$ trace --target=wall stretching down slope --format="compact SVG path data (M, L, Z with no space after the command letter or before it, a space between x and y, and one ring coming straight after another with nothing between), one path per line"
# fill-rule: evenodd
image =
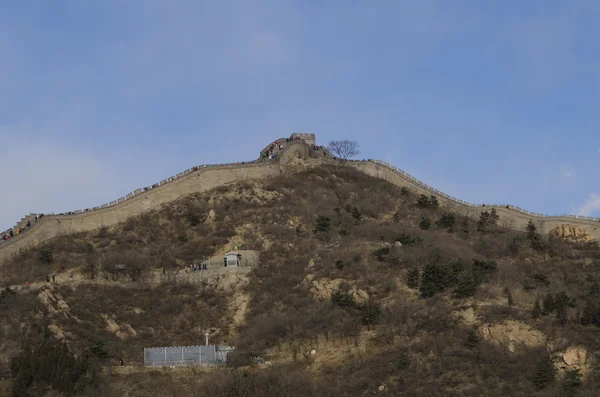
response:
M138 189L135 194L96 209L92 211L77 211L71 214L63 215L47 215L41 218L27 231L7 241L0 243L0 264L11 256L26 248L35 246L44 241L57 236L73 233L97 229L104 226L111 226L124 221L132 216L136 216L190 193L207 191L231 182L253 179L260 179L277 176L284 172L287 162L296 157L309 157L314 154L304 142L297 141L287 143L279 161L262 161L258 160L250 163L240 164L235 163L220 165L210 165L195 167L179 174L174 179L170 178L162 182L155 187L145 191Z
M478 205L459 200L427 185L401 170L377 160L378 161L352 161L348 164L371 176L386 180L398 186L407 186L419 194L434 195L438 198L442 206L478 220L481 212L495 208L498 213L501 225L516 230L522 230L531 218L542 233L547 233L557 226L565 224L574 225L583 230L593 239L600 241L600 218L571 215L549 216L527 211L513 205L504 204Z
M276 161L263 161L262 156L270 145L261 151L261 158L255 161L243 164L235 163L219 165L210 165L194 167L145 189L139 189L120 199L88 211L76 211L69 215L44 216L26 232L0 244L0 264L11 256L26 248L31 247L56 236L97 229L103 226L111 226L124 221L130 217L139 215L187 194L206 191L227 183L243 180L268 178L279 175L287 170L288 166L296 157L313 158L312 165L336 162L326 157L331 155L323 151L314 151L303 141L285 142L285 138L280 138L285 147ZM598 218L584 217L572 215L550 216L532 213L511 205L506 209L506 204L481 206L458 200L425 184L400 169L378 161L348 161L348 166L354 167L368 175L382 179L399 186L407 186L419 194L436 195L442 206L478 220L481 210L497 209L502 225L513 229L522 230L529 220L533 219L541 232L548 232L557 226L564 224L572 224L586 231L590 237L600 241L600 223ZM314 143L314 135L310 133L309 143Z

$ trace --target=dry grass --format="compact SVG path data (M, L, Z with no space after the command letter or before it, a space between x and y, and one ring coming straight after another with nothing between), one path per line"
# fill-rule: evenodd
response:
M165 267L167 271L225 250L232 244L261 251L261 262L242 291L250 298L245 322L235 329L228 310L229 294L206 287L178 286L152 287L140 281L123 280L76 288L61 287L57 290L72 310L69 319L23 314L35 299L22 297L6 306L11 320L3 320L5 336L19 340L16 323L25 321L42 327L49 318L69 334L70 342L84 348L98 340L111 341L110 354L124 356L128 362L140 362L142 347L199 343L202 328L213 327L215 343L224 339L253 354L272 352L295 361L295 365L277 365L265 371L243 369L219 372L192 395L302 395L365 395L384 385L389 392L410 395L481 396L504 395L522 396L560 395L562 389L558 383L541 393L532 386L532 372L543 351L525 350L512 354L482 342L473 347L464 345L471 329L451 316L453 309L474 307L479 321L495 322L511 318L526 322L556 338L564 337L593 351L600 349L596 326L581 326L579 319L588 301L597 301L593 286L599 285L600 250L593 246L568 244L552 239L543 251L534 250L524 234L493 226L480 233L476 223L459 215L450 229L436 225L444 210L418 207L415 196L381 180L345 168L323 167L264 181L227 185L210 192L183 197L171 204L113 228L54 239L42 247L24 252L5 269L4 281L19 283L71 268L85 269L91 258L110 264L133 254L148 269ZM461 261L468 271L473 260L495 260L498 268L469 298L455 299L453 284L431 298L421 298L418 290L406 286L408 269L424 269L435 253L442 267ZM534 321L529 313L536 296L564 291L577 302L564 326L552 315ZM187 393L188 387L173 381L173 376L162 374L151 377L143 373L110 380L122 386L142 382L177 393ZM318 372L313 372L314 360L305 354L316 346L331 348L340 344L353 347L356 355L328 363L319 357ZM343 281L336 302L315 297L306 278ZM120 325L129 324L138 333L123 341L107 330L103 312ZM523 284L540 273L550 284L525 292ZM595 393L594 370L582 387L581 396ZM367 293L364 304L347 297L351 287ZM317 216L329 218L329 226L315 233ZM428 231L419 227L424 216L432 221ZM44 261L43 249L52 251L52 262ZM509 307L505 289L512 291L513 307Z

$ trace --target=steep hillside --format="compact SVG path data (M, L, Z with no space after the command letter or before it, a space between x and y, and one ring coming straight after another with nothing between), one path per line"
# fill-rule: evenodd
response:
M532 222L524 233L502 227L495 211L481 213L479 219L437 204L442 198L366 175L352 167L339 167L326 164L262 180L229 183L208 191L187 195L111 227L54 238L11 259L2 269L3 282L13 286L2 293L0 327L3 345L0 368L4 393L22 396L96 395L111 396L184 395L205 396L359 396L377 393L413 396L521 396L598 395L600 375L596 353L600 347L600 250L595 242L569 238L570 232L542 235ZM200 344L206 331L213 342L236 345L239 351L266 358L268 365L224 369L208 373L198 370L142 370L143 347ZM185 273L185 267L228 251L234 246L260 254L258 262L245 269L225 269L214 261L205 275ZM61 361L68 377L53 372L51 363ZM113 368L119 358L124 358L127 369ZM55 283L45 281L48 275L56 275ZM126 274L115 265L127 264Z

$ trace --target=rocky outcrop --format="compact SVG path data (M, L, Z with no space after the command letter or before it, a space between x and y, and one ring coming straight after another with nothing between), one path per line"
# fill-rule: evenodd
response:
M554 363L559 373L563 373L568 370L580 370L580 372L584 377L588 374L590 366L590 358L587 349L581 346L569 346L565 351L554 354Z
M535 329L526 324L513 320L509 320L502 322L493 324L489 323L483 324L478 328L478 332L481 338L504 347L514 353L520 346L535 347L544 345L546 338L542 332Z
M330 279L326 278L318 279L314 279L314 275L310 274L304 280L310 291L317 299L328 300L331 298L332 294L340 289L340 285L348 281L341 279ZM359 289L355 286L351 286L348 292L354 299L358 303L363 303L368 300L369 296L366 291Z
M101 315L106 324L106 329L110 332L116 335L119 339L124 340L137 335L137 332L128 324L124 324L123 326L119 326L114 319L106 314Z
M562 224L557 226L550 231L549 234L556 237L559 237L568 241L580 242L592 240L589 236L586 231L574 225L570 224Z

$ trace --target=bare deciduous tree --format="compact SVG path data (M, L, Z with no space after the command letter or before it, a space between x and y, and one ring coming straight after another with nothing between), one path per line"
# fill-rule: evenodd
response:
M355 141L345 140L339 141L330 141L328 144L327 149L332 153L339 159L342 164L344 164L351 158L356 156L360 153L358 149L359 144Z

